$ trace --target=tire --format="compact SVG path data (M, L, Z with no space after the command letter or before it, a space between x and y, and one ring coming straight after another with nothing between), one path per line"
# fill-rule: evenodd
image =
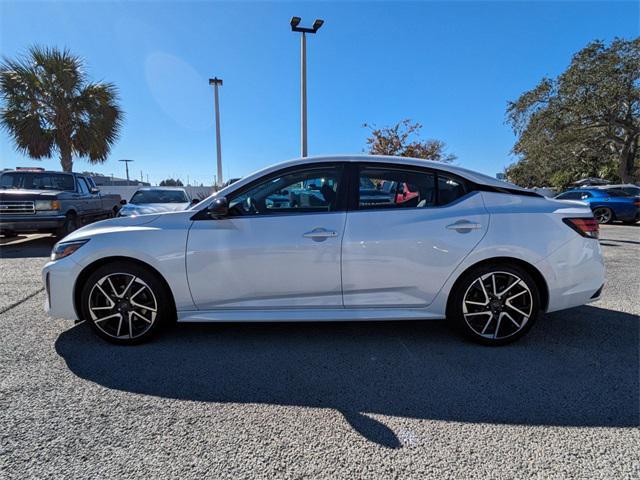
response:
M612 210L606 207L598 207L593 210L594 217L599 224L608 224L612 223L614 219L614 215Z
M59 227L56 231L56 236L61 239L63 238L78 228L78 223L77 216L73 213L66 214L66 218L62 226Z
M82 316L98 336L112 343L122 345L130 345L142 343L151 338L175 313L168 289L157 274L144 267L125 261L117 261L100 267L89 276L84 285L80 298Z
M494 346L505 345L522 337L533 327L539 315L540 309L540 299L539 288L531 276L523 269L516 265L498 264L475 267L463 275L456 283L449 298L447 318L460 332L477 343Z

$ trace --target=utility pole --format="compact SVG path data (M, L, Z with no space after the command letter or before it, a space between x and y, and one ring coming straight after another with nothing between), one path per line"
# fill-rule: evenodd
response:
M223 85L222 79L215 77L209 80L209 84L213 86L214 90L214 106L215 110L216 132L217 158L217 177L219 182L222 183L223 174L222 171L221 144L220 125L219 98L218 87Z
M319 28L323 25L324 20L316 19L311 28L304 27L300 27L301 17L292 17L290 23L292 31L301 33L301 48L300 52L301 58L301 137L301 156L306 157L308 152L307 143L307 86L306 63L306 33L315 34Z
M126 173L127 185L130 185L129 169L128 166L129 163L134 161L135 160L127 159L121 159L118 161L123 162L125 162L126 168Z

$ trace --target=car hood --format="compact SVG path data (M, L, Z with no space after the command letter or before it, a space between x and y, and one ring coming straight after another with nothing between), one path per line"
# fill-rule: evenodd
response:
M160 214L154 215L144 215L128 217L119 217L92 223L81 228L64 237L63 241L69 241L86 239L96 235L128 230L146 226L157 220Z
M140 215L157 213L182 211L186 209L190 206L190 203L165 203L143 204L128 204L122 207L121 212L124 215Z
M64 191L52 190L21 189L0 189L0 200L31 200L40 199L45 200L50 198L53 199Z

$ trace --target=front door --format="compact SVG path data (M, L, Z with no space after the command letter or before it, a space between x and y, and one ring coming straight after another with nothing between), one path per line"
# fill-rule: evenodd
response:
M241 188L227 197L229 204L229 214L226 218L194 221L189 233L187 249L187 274L194 302L201 310L255 308L342 307L340 251L346 216L342 202L342 166L338 164L317 164L279 172Z
M432 171L381 166L374 164L359 166L359 192L353 192L357 199L348 215L343 242L343 286L345 307L424 307L431 303L451 273L483 237L488 228L488 215L479 194L468 191L464 181L453 176Z

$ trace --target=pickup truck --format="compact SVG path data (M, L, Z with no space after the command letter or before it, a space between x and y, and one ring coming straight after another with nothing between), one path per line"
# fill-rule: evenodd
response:
M59 237L63 237L81 226L100 219L111 218L117 214L121 204L120 194L101 194L92 178L81 174L46 171L42 169L19 169L3 171L0 175L0 234L10 237L18 233L31 233L36 232L53 233Z

